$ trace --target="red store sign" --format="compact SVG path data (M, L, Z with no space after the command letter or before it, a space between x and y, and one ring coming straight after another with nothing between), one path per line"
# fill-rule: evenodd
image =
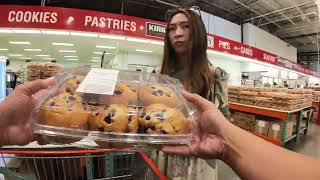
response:
M52 29L66 30L83 31L121 35L158 40L162 40L165 34L166 27L166 23L141 18L109 13L85 10L53 7L28 6L2 5L4 6L0 6L0 27L17 28L29 28ZM208 35L208 49L257 60L267 63L273 64L307 74L316 75L320 78L319 73L308 70L297 64L268 52L228 39L214 35Z
M59 29L64 30L87 31L92 32L113 34L131 36L143 38L147 37L153 39L159 39L159 36L163 36L163 29L164 23L131 16L121 15L102 12L75 9L51 7L25 6L5 5L0 7L0 27L25 28Z

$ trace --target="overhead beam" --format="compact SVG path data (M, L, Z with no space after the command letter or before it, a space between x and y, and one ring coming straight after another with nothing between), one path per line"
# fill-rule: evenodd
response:
M260 28L260 26L264 26L272 23L273 24L277 22L279 22L287 20L287 18L283 18L285 19L274 20L270 20L269 22L258 25ZM311 13L302 14L290 17L289 18L291 19L303 16L318 15L318 13L316 12L309 12Z
M240 14L235 13L232 11L219 5L208 0L201 0L201 2L204 2L208 4L209 5L213 6L217 8L225 11L230 13L231 14L232 14L240 18L244 19L247 18L239 15Z
M260 13L249 6L243 3L238 0L233 0L233 2L238 3L240 5L241 5L251 11L257 14L258 15L259 15L268 21L275 25L281 29L282 29L282 27L276 23L275 22L271 22L273 21L269 18L265 16L264 16Z
M302 15L304 15L303 18L305 18L308 22L312 22L311 21L307 16L305 16L303 10L302 12L301 8L296 5L295 1L293 2L296 8L300 13Z
M296 8L296 6L299 7L309 5L314 4L314 2L310 2L306 3L298 4L298 5L285 8L273 11L263 14L262 14L258 16L253 17L248 19L245 19L244 22L248 22L258 18L270 15L281 12L289 10Z
M284 40L293 39L305 37L310 36L314 36L319 34L317 33L312 33L308 34L305 34L297 36L285 37L281 38L283 37L279 37Z

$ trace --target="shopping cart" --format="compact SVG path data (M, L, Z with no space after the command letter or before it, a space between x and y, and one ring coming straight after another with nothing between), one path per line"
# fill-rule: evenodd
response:
M166 178L158 169L144 152L140 151L95 150L65 150L45 151L41 150L37 151L7 150L0 150L0 172L6 180L17 179L31 179L60 180L105 179L143 180L164 180Z

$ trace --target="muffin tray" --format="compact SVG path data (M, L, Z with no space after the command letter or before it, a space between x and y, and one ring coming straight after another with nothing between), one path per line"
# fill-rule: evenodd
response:
M143 73L139 72L110 70L106 69L72 68L74 69L65 69L60 73L55 76L57 82L55 87L51 89L49 94L44 98L34 114L34 118L37 120L34 129L35 133L40 134L50 143L72 143L80 140L84 138L88 138L94 141L103 148L110 147L119 147L136 146L158 144L186 144L190 142L191 136L190 124L194 120L196 112L195 108L184 99L180 93L183 88L182 84L178 80L165 75Z

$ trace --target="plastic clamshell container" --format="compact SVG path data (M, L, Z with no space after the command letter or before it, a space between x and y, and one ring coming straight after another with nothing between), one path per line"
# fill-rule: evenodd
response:
M118 74L117 81L113 95L96 94L88 93L78 93L76 90L84 79L90 70L89 68L73 68L71 69L65 69L60 73L55 76L57 83L46 98L42 100L41 104L34 114L37 121L34 128L35 132L45 137L52 143L70 143L78 141L84 138L89 138L102 147L136 146L158 144L186 144L190 142L191 138L190 124L194 119L196 110L182 97L180 93L183 88L182 84L178 80L165 75L120 70Z

